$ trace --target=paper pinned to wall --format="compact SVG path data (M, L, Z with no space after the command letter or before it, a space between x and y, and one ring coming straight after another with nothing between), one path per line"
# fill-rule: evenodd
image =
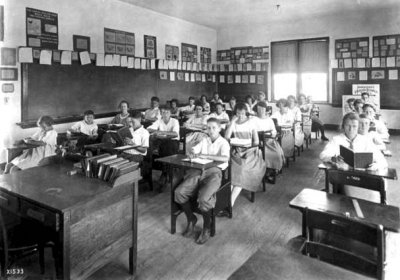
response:
M131 68L130 69L134 68L134 58L132 57L128 57L128 61L127 68Z
M187 70L187 62L182 62L182 70Z
M79 53L81 64L82 65L92 64L91 63L90 55L88 51L84 51Z
M338 68L338 60L336 59L332 59L331 62L331 68Z
M389 70L388 76L389 78L389 80L398 80L398 70L396 69L392 69L394 70Z
M40 54L40 58L39 62L40 64L51 65L52 59L52 51L50 50L41 50Z
M33 57L32 48L28 47L20 47L18 53L18 61L21 63L32 63L33 61Z
M196 63L192 63L192 70L194 71L198 71L198 64Z
M256 63L256 71L261 71L261 63Z
M175 73L176 72L172 71L170 73L170 81L175 81Z
M372 60L372 67L380 67L380 58L378 57L373 57Z
M106 54L105 57L105 66L109 67L113 66L113 55L111 54Z
M100 53L97 53L96 56L96 66L105 66L105 58L104 54Z
M215 83L216 81L216 75L213 74L212 77L212 82Z
M358 68L365 68L366 65L365 60L364 58L358 58L357 60L357 64Z
M119 54L113 54L113 66L121 66L121 59Z
M250 83L256 83L256 75L250 75L249 79Z
M120 61L121 61L120 63L121 67L127 67L128 61L128 57L126 56L121 56Z
M173 69L178 69L178 61L173 61Z
M224 75L220 75L219 78L219 82L221 83L225 83L225 76Z
M344 72L337 72L337 81L344 81Z
M344 67L347 68L352 68L352 60L350 59L344 59Z
M359 71L359 80L364 80L362 81L368 80L368 72L366 71Z
M395 57L387 57L387 59L386 66L389 67L394 67L396 66L395 61Z
M135 58L134 68L136 69L140 69L141 67L141 65L140 58Z
M145 70L146 70L146 67L147 59L141 59L141 64L140 69Z
M229 72L233 72L234 68L233 64L229 64L228 68L229 66L228 70Z
M202 82L206 82L206 75L204 74L202 74Z
M177 68L178 70L182 70L182 63L179 61L177 61Z
M187 71L185 74L185 81L188 82L189 82L190 78L189 74Z
M191 62L187 62L186 66L186 70L190 71L194 70L192 68L192 63Z
M150 62L150 69L156 69L156 65L154 64L156 64L156 60L155 59L151 59Z
M191 82L195 82L195 73L191 73L190 76L190 80Z

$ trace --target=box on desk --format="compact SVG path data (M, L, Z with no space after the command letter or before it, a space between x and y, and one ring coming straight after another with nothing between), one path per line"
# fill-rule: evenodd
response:
M354 152L352 149L344 147L345 146L340 145L340 155L343 159L345 163L354 168L364 169L369 167L372 164L373 160L373 154L370 152Z

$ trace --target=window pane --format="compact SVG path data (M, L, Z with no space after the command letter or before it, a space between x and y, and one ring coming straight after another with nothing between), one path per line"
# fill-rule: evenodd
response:
M312 100L315 101L328 101L327 98L327 74L325 73L305 73L301 74L301 84L302 86L301 93L312 96Z
M277 100L281 98L287 98L288 95L292 95L296 96L297 90L296 92L297 82L297 74L295 73L284 73L282 74L274 74L274 78L273 76L274 82L274 99Z

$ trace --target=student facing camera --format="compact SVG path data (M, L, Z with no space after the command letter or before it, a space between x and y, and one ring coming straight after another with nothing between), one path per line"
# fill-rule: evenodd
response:
M158 97L152 97L151 100L151 108L147 109L144 114L144 118L145 120L153 122L159 120L161 117L161 113L159 107L159 103L160 101Z
M130 126L129 125L127 120L129 116L129 104L126 100L120 102L119 107L120 113L116 115L113 119L110 124L112 125L115 124L121 124L126 127Z

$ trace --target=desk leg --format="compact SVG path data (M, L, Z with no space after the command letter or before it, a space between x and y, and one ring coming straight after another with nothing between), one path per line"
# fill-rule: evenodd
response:
M325 192L328 193L329 193L329 186L328 175L328 171L327 169L323 170L325 171Z
M137 247L138 225L138 181L137 181L133 183L132 206L132 246L129 250L129 272L130 274L135 276L136 274L137 260Z
M302 237L305 238L307 237L306 226L306 215L305 211L301 211L302 215Z
M170 212L171 218L171 234L175 234L176 230L176 215L174 215L174 194L173 181L174 169L172 166L168 166L170 176L170 190L171 194L170 195L171 199L170 204L171 202L171 214Z
M68 212L62 215L62 228L59 230L57 244L57 250L55 258L56 258L56 275L57 279L70 279L70 213Z

